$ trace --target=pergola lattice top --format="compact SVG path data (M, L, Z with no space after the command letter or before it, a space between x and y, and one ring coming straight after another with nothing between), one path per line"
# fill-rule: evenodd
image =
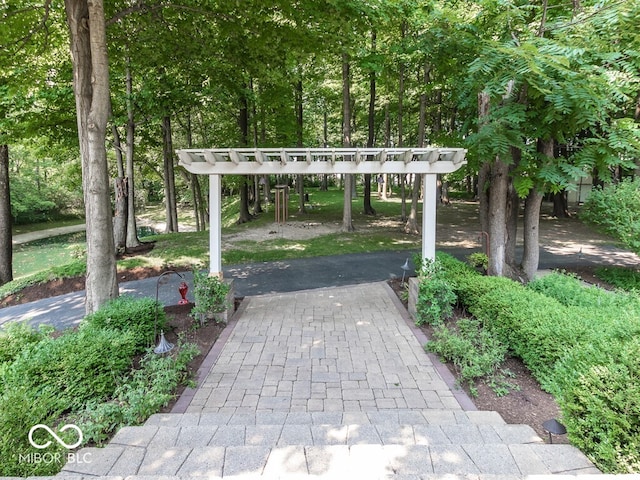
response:
M454 172L465 164L466 150L461 148L426 148L234 148L212 149L186 149L176 150L181 164L188 172L210 176L210 274L222 277L221 244L221 175L230 174L248 175L325 174L377 174L382 173L423 174L424 194L422 233L422 257L434 259L435 254L436 202L436 175Z
M461 148L429 148L258 148L188 149L177 150L181 165L191 173L212 175L231 174L308 174L409 173L438 174L451 173L465 164L466 150Z

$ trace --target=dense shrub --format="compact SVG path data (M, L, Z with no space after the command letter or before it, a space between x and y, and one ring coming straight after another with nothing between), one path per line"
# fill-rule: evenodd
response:
M571 441L595 460L600 468L608 472L627 473L640 473L640 355L640 338L634 338L629 342L612 344L608 342L601 342L597 345L589 346L580 351L572 351L557 368L558 379L563 382L559 400Z
M612 184L602 188L596 188L591 192L580 213L581 218L600 227L608 234L621 241L636 253L640 253L640 179L626 179L617 184Z
M193 346L177 349L173 356L159 357L151 355L141 362L141 370L130 372L135 353L149 340L155 314L155 301L124 299L111 303L86 320L78 331L68 331L57 337L50 336L21 325L11 325L0 337L0 473L13 476L50 475L58 472L65 460L67 451L55 441L45 451L52 458L57 454L60 461L48 462L29 462L29 454L45 452L29 445L28 432L34 425L45 424L59 433L59 426L86 418L78 412L85 412L96 406L106 423L95 421L82 424L92 440L104 439L117 426L133 422L138 423L167 403L178 383L185 379L186 365L198 351ZM68 430L60 435L70 444L75 442L74 431ZM34 436L42 435L40 444L50 439L45 432L39 431ZM161 318L164 323L165 318L162 310Z
M43 340L50 331L47 327L42 327L39 331L24 322L11 322L4 329L0 331L0 364L14 360L24 349Z
M159 356L153 353L149 353L140 361L140 368L132 372L117 388L111 400L104 402L97 400L88 403L85 408L74 417L74 422L80 426L85 436L85 440L100 444L105 441L122 426L140 425L151 415L167 405L170 400L174 398L174 392L177 386L186 379L187 367L190 361L200 353L196 345L190 344L179 344L174 356Z
M135 348L133 336L129 333L96 328L85 328L77 332L69 332L57 338L48 337L31 348L24 349L13 363L4 370L2 390L7 391L22 388L32 391L35 399L43 391L55 392L59 412L80 407L89 399L95 397L105 397L114 391L117 377L126 371L130 367Z
M557 274L537 280L527 287L505 279L474 275L457 266L450 271L459 301L488 329L497 335L514 352L521 357L532 373L558 399L571 440L604 471L616 473L640 472L640 354L640 302L637 295L617 292L608 292L592 287L586 287L576 278Z
M456 301L456 297L451 283L446 277L446 273L439 260L424 259L418 274L419 276L419 285L417 303L417 324L438 324L451 315L453 311L453 305Z
M85 317L81 329L89 326L99 328L105 328L131 332L135 340L137 353L154 343L154 326L156 315L158 315L158 330L164 328L166 323L166 316L163 308L150 298L137 299L129 296L121 296L109 302L97 311Z

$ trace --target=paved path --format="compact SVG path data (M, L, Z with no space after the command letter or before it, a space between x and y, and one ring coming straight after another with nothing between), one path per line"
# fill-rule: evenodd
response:
M239 320L223 350L187 408L185 412L248 413L265 411L274 412L355 412L400 409L461 409L460 405L449 388L442 380L394 303L395 295L384 282L339 288L330 288L282 294L258 296L245 299Z
M475 411L473 404L447 378L439 362L424 352L404 309L386 283L369 283L353 286L247 297L202 367L198 388L185 392L171 414L153 415L144 426L122 428L105 449L84 448L74 457L88 461L67 463L61 475L99 476L122 479L170 480L186 478L231 479L285 479L484 480L524 479L533 474L540 479L561 473L564 480L598 472L583 454L570 445L547 445L527 425L507 425L496 412Z
M22 234L13 235L12 240L12 244L21 244L52 237L74 233L86 231L86 224L82 223L63 227L59 227L35 231Z

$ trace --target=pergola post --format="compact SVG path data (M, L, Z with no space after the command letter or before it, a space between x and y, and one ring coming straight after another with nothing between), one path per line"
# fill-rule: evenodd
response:
M436 219L437 197L437 174L424 174L423 191L424 198L422 207L423 209L422 234L422 258L435 260L436 232Z
M192 174L210 175L210 275L222 278L221 241L221 175L312 175L335 174L343 175L364 174L378 175L399 174L403 175L424 174L424 194L422 228L422 255L424 259L435 259L437 190L437 174L445 174L453 172L466 164L466 150L462 148L417 147L413 148L259 148L182 149L177 151L181 165Z
M223 275L221 255L221 230L222 226L221 215L221 175L213 174L209 176L209 192L210 228L209 234L210 238L210 266L209 275L218 277L222 279Z

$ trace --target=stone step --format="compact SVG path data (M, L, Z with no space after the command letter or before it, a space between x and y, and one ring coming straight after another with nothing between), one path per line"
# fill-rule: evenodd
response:
M420 424L441 425L464 424L487 425L502 425L507 424L496 411L430 410L382 410L366 412L267 412L241 413L212 413L154 414L146 421L145 425L179 426L214 425L274 425L295 424L318 425L387 424L416 425Z
M68 463L58 478L74 476L119 476L133 479L151 475L161 480L167 480L172 477L185 478L201 477L231 479L351 478L378 479L443 478L484 478L518 479L533 475L565 474L570 475L599 473L580 451L569 445L487 443L483 444L435 445L383 445L379 444L314 446L284 445L275 447L259 446L212 446L192 448L170 447L137 447L111 444L103 449L83 449L77 454L84 462L76 464Z
M496 474L431 474L409 475L384 475L371 478L385 480L594 480L593 474L547 474L519 476ZM61 474L55 477L28 477L27 480L223 480L221 476L182 476L150 475L106 476L89 476L66 474ZM282 479L288 480L293 478L303 480L333 480L343 480L344 477L334 477L327 475L304 475L267 477L263 476L253 476L249 474L233 477L239 480L261 479L276 480ZM607 475L599 475L594 479L603 480L640 480L640 474L611 474ZM0 477L0 480L26 480L21 477Z
M428 424L406 425L381 423L377 424L349 425L317 425L295 424L273 425L220 425L170 426L147 425L139 427L123 427L110 441L111 447L116 445L149 448L189 448L221 446L227 447L244 446L277 447L296 445L323 446L332 445L358 445L369 444L392 445L442 445L499 443L510 444L544 443L533 429L526 425L486 425L466 424L432 425Z

